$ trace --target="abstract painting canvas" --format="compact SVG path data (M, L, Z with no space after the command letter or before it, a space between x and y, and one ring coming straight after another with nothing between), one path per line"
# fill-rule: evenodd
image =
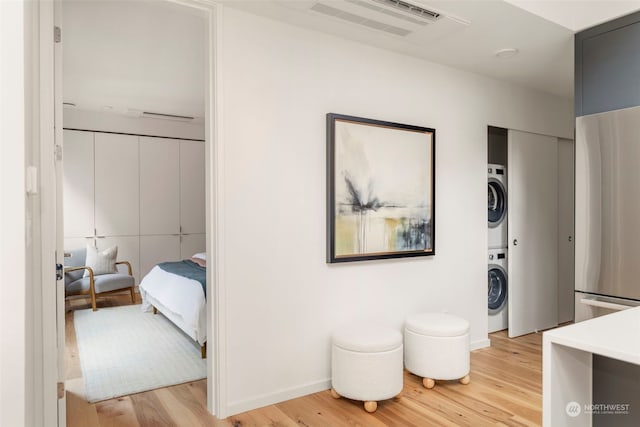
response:
M434 199L435 129L329 113L327 119L327 261L331 263L351 261L435 255Z

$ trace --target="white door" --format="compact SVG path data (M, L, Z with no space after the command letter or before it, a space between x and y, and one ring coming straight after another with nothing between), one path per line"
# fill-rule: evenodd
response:
M140 137L140 235L179 235L180 229L180 142L175 140L160 138Z
M558 324L574 320L574 303L575 275L574 264L575 260L574 237L574 140L559 138L558 143L558 263Z
M64 227L65 237L72 238L90 237L94 235L94 132L64 130L63 134L64 142L64 161L63 186L65 190L64 197Z
M53 70L53 109L54 143L56 147L54 158L55 170L55 192L56 196L55 205L55 243L56 263L64 266L64 248L63 244L65 234L63 180L64 162L63 109L63 94L62 41L53 39L53 57L52 70L43 71L44 75ZM65 426L66 422L65 359L65 347L66 343L65 332L65 297L64 278L57 281L55 306L56 310L55 334L57 341L57 410L57 426ZM57 28L62 28L62 7L61 0L55 0L51 2L41 2L41 31L51 33L51 18ZM49 321L45 317L43 324L47 325L44 333L52 333L52 325L48 325ZM45 419L48 419L48 411L45 411ZM47 301L45 305L51 303Z
M180 236L180 247L181 259L187 259L193 256L194 254L204 252L206 251L206 234L187 234Z
M188 234L201 233L205 233L205 151L204 142L200 141L181 141L180 146L180 197L181 233Z
M137 136L115 134L95 133L95 227L97 236L130 236L139 235L139 149Z
M508 192L509 196L508 219L509 228L508 267L509 281L508 290L509 336L514 337L556 326L558 315L558 237L558 138L523 132L508 130Z
M140 236L140 277L144 278L147 273L158 263L168 261L176 261L180 260L180 235L157 235L155 236Z

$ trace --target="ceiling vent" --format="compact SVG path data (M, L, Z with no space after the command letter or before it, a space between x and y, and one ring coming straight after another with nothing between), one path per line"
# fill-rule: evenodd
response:
M159 119L181 121L191 121L195 119L195 117L189 116L177 115L162 113L143 111L137 109L133 109L129 108L123 112L124 115L129 117L138 118L142 117Z
M373 0L374 2L382 4L388 6L415 16L420 18L434 21L438 19L441 15L440 13L430 10L399 0ZM359 3L367 3L364 1L359 1Z
M306 12L319 16L320 14L330 18L336 22L355 24L364 29L364 27L400 37L408 41L419 44L432 42L460 30L470 25L469 21L432 8L421 4L420 0L365 0L287 0L279 2L282 6L302 12Z

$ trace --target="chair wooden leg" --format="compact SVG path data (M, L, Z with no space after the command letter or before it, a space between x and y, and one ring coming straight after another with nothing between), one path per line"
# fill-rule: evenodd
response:
M91 299L92 311L96 311L97 309L96 298L95 294L91 294Z
M134 287L133 285L130 289L131 299L132 304L135 304L135 298Z
M153 314L156 315L158 311L157 310L157 309L154 305L153 308Z
M201 347L201 358L204 359L206 358L206 341Z

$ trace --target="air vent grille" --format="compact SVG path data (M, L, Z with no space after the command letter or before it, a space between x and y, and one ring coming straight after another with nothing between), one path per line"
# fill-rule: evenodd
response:
M386 8L380 7L376 5L371 3L371 1L357 0L346 0L347 2L372 10L376 12L385 14L394 18L406 21L415 24L423 26L428 25L427 21L415 18L411 16L393 11ZM379 1L380 3L384 3L384 1ZM377 1L379 0L372 0Z
M374 29L401 36L406 36L412 32L406 29L391 25L367 18L342 10L327 5L322 3L316 3L311 9L311 10L361 25Z
M375 2L386 5L411 14L419 17L431 20L437 20L441 15L441 14L400 0L372 0Z

